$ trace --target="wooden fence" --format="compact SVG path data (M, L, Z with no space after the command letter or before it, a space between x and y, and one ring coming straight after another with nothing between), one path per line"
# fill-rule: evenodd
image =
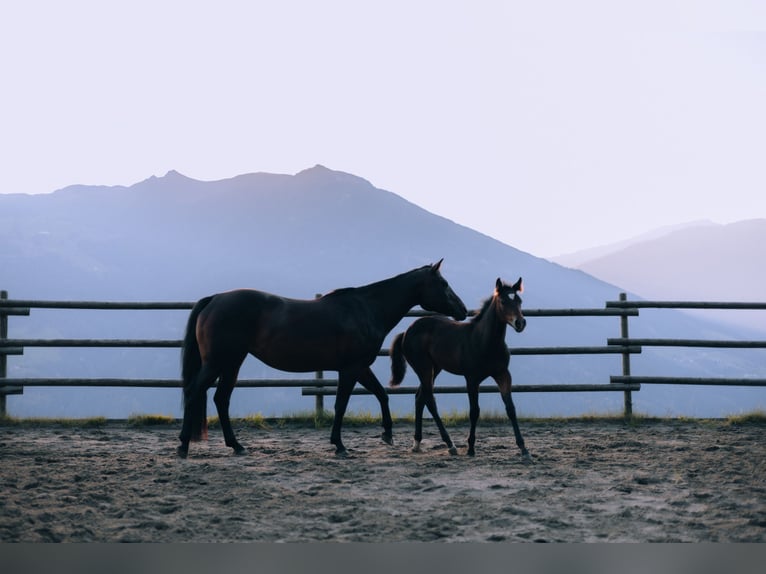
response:
M640 390L642 384L681 384L766 386L766 379L698 379L674 377L643 377L631 375L630 356L641 352L643 346L671 346L735 348L766 348L766 341L710 341L667 339L636 339L629 336L628 318L639 316L639 308L714 309L766 309L766 303L712 303L627 301L625 294L621 294L619 300L607 302L604 309L525 309L526 317L617 317L620 322L620 338L607 338L605 346L512 347L511 355L566 355L615 354L621 356L622 374L611 376L609 383L514 385L513 392L589 392L620 391L624 393L624 415L632 416L632 392ZM26 316L34 309L109 310L190 310L194 303L186 302L122 302L19 300L8 299L6 291L0 293L0 416L6 416L6 395L22 394L24 387L111 387L180 388L180 379L80 378L7 378L7 356L23 355L24 349L32 347L131 348L181 348L182 340L132 339L21 339L8 336L8 315ZM325 379L323 372L317 372L314 378L290 379L243 379L238 381L238 387L298 387L304 396L314 396L317 412L324 410L323 396L336 394L337 380ZM465 393L465 386L436 386L436 393ZM386 389L391 394L414 394L417 389L414 385ZM480 392L498 392L493 384L480 388ZM418 317L429 313L413 311L407 317ZM353 394L369 394L365 389L355 389ZM388 356L388 349L381 349L378 356Z

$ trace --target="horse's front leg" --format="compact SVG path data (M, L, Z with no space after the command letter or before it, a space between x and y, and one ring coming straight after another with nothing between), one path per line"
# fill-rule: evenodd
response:
M383 432L381 436L382 440L388 444L393 446L392 425L392 419L389 407L389 397L384 388L370 368L368 366L359 378L360 384L374 395L380 403L382 420Z
M504 373L494 377L500 391L502 399L505 405L507 415L511 422L514 432L516 443L521 451L521 455L524 462L533 462L527 449L519 428L515 407L512 399L511 392L512 379L510 372L506 370Z
M475 456L476 428L480 413L479 398L479 383L470 381L467 380L467 384L469 403L469 409L470 429L468 439L468 445L467 456Z
M335 411L330 441L336 448L336 456L343 457L348 456L348 452L341 440L341 431L342 421L345 414L351 393L356 381L355 376L345 371L339 371L339 378L335 402Z

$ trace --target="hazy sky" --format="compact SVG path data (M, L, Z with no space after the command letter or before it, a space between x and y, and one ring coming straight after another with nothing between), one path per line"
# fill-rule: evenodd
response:
M708 218L722 223L766 215L766 2L729 0L555 1L388 1L169 2L37 1L4 3L0 20L0 192L42 193L73 184L129 185L173 169L196 179L213 180L258 171L292 174L317 164L358 175L427 209L537 255L553 255L621 239L663 225Z

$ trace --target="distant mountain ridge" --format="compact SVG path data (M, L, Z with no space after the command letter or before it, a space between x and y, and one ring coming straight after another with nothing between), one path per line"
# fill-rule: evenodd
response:
M690 228L707 227L718 225L709 220L698 220L680 224L664 226L624 240L609 244L590 248L560 255L548 258L552 261L567 267L578 268L586 262L600 258L622 250L638 243L660 238L674 232Z
M671 300L766 302L766 266L762 265L766 257L766 219L752 219L724 225L710 223L685 226L648 239L634 241L623 247L607 254L590 259L581 258L575 267L593 276L626 289L648 299ZM766 332L766 314L755 311L750 313L738 312L723 312L713 314L719 319Z
M71 186L46 195L0 195L0 289L8 290L11 298L92 300L193 301L210 294L243 286L306 299L338 288L365 285L444 258L443 274L468 307L476 308L491 294L497 276L509 281L524 277L524 308L603 308L605 301L617 299L619 288L580 271L569 269L534 256L423 209L354 175L317 166L292 175L253 173L213 182L196 181L174 171L127 186ZM178 377L178 350L90 349L26 349L23 357L9 357L9 377ZM188 312L119 313L36 310L28 317L11 317L9 331L13 338L180 338ZM8 397L11 413L29 416L122 416L150 412L179 413L180 396L176 391L108 389L81 391L70 389L27 389L22 397ZM511 368L516 383L603 382L619 371L619 357L516 357ZM616 318L542 318L530 318L524 333L507 335L510 346L599 345L618 333ZM637 374L650 370L667 374L744 376L759 368L749 357L711 352L690 360L676 355L648 350L635 360ZM696 394L648 389L634 397L637 412L661 411L703 415L739 409L744 395L710 388ZM516 403L522 415L568 414L621 409L621 393L524 396ZM277 414L310 408L311 404L293 388L235 392L231 412ZM684 336L701 333L722 339L733 336L730 330L671 312L658 320L632 322L631 333L636 336ZM251 358L243 366L242 377L281 376ZM450 396L439 400L443 410L466 407L466 397ZM388 362L379 359L374 366L381 381L388 381ZM410 397L395 397L394 408L411 411ZM438 384L462 384L462 380L444 374ZM352 399L352 409L369 404ZM391 336L404 329L406 322L393 330Z

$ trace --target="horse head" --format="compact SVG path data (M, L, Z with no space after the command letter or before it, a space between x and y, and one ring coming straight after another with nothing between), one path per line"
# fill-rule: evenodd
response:
M501 318L517 332L522 332L526 325L526 321L523 315L521 307L522 301L518 294L523 292L522 277L513 285L505 284L499 277L496 282L494 297L496 303L495 307Z
M424 279L420 291L420 299L419 303L422 308L426 310L436 312L453 317L460 322L467 317L467 310L461 299L457 296L448 283L443 277L440 272L440 268L443 258L436 263L423 268L423 273Z

